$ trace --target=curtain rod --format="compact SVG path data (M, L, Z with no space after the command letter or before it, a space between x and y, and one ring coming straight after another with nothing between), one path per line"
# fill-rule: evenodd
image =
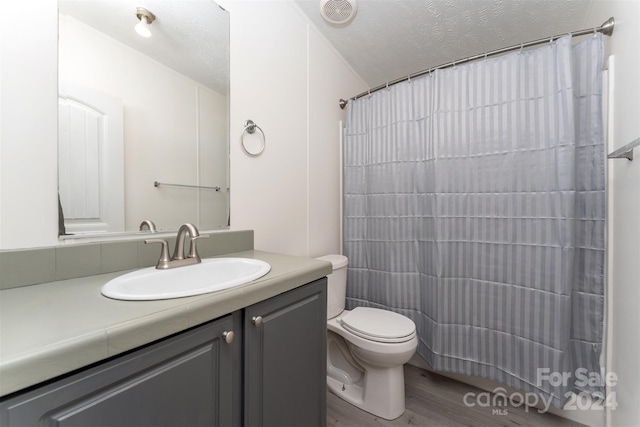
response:
M386 83L361 93L349 99L355 100L395 84L409 80L413 78L425 75L439 69L444 69L449 67L479 59L529 47L554 41L567 35L574 37L599 32L610 37L614 31L615 21L612 16L599 27L575 31L524 43L491 51L486 53L472 56L440 65L435 67L426 69ZM349 100L340 99L339 104L340 108L344 110Z

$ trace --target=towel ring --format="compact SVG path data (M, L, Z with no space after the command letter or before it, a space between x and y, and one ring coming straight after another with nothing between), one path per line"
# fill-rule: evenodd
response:
M254 122L249 119L244 122L244 126L243 130L241 134L241 145L244 152L248 155L254 157L258 156L264 151L266 144L266 137L264 131ZM258 151L252 152L247 149L244 142L244 138L245 132L250 134L254 134L257 128L262 135L262 144Z

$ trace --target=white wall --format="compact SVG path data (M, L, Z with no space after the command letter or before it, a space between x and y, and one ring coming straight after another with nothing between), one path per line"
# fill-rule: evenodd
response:
M308 128L309 140L309 205L309 246L308 255L314 257L332 253L342 253L342 244L340 224L341 217L340 204L342 192L339 180L341 167L339 142L340 120L344 120L345 114L338 106L339 99L351 97L364 91L368 88L349 75L341 61L314 31L309 31L309 50L314 53L309 57L309 101L308 115L310 119ZM341 73L344 75L338 79L334 78Z
M608 160L609 174L608 239L609 261L609 280L607 292L610 311L608 315L609 328L607 369L617 375L618 383L609 390L614 393L619 407L610 411L606 424L614 426L636 426L640 424L640 369L637 364L640 353L640 335L638 331L640 324L640 149L635 148L636 161L631 162L623 159ZM606 54L614 56L614 67L610 71L610 79L615 87L612 97L608 148L610 152L640 137L640 0L596 0L586 22L586 27L598 26L612 15L616 22L613 36L605 38Z
M314 30L292 2L285 0L272 1L230 1L220 2L231 14L231 222L234 229L250 228L255 230L256 248L291 254L312 256L339 251L338 123L344 115L337 105L338 100L365 90L365 85ZM2 20L1 97L2 124L0 186L0 249L57 245L57 239L57 10L55 2L44 0L25 0L0 3L0 15ZM239 137L245 119L253 119L267 134L267 146L262 157L249 158L240 150ZM38 28L38 32L25 32L22 26L23 16L30 16L30 23Z
M57 244L57 71L57 3L44 0L25 0L21 1L2 1L0 7L0 248L30 247ZM29 16L29 27L38 31L25 31L25 21Z
M125 225L127 231L137 231L141 220L152 219L159 229L175 229L180 223L191 222L203 226L227 224L227 163L225 154L228 136L227 98L166 66L69 16L61 15L59 23L59 77L61 82L69 81L120 98L124 108L124 163ZM155 188L152 183L156 180L160 182L223 187L225 191L219 192L180 188L163 187ZM200 219L199 203L203 204L210 210ZM206 168L205 164L222 166Z
M339 221L340 217L339 165L339 136L338 125L344 113L338 106L338 100L357 94L365 89L365 85L315 30L291 1L229 1L222 4L231 14L231 208L231 227L255 229L255 248L289 254L316 256L340 251ZM266 148L261 156L252 158L242 152L238 141L245 119L254 120L266 133Z

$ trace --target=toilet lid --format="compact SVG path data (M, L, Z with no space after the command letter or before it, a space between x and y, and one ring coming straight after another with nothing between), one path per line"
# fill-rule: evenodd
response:
M415 325L412 320L400 314L386 310L366 307L357 307L342 317L341 322L342 326L349 331L357 335L374 341L387 342L401 342L409 340L415 332Z

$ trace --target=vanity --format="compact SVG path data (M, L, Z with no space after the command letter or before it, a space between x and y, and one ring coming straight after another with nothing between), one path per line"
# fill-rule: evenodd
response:
M202 295L159 300L125 301L102 296L102 286L119 276L158 264L158 249L141 241L154 230L174 230L180 222L196 223L203 230L220 230L230 227L229 133L229 14L213 2L156 1L150 11L158 18L150 29L154 34L151 40L139 39L129 22L141 19L137 10L122 2L104 1L83 2L60 0L57 7L46 7L38 16L49 23L58 14L58 156L51 156L44 172L58 169L58 184L45 174L50 190L58 193L57 213L51 204L30 204L58 219L58 246L25 250L0 251L0 425L116 426L259 425L326 425L326 276L333 271L327 262L254 250L252 231L240 230L214 232L197 244L202 258L235 257L265 261L272 268L266 275L247 284ZM102 240L100 233L130 240ZM4 247L23 247L18 239ZM173 248L177 242L169 235L168 242ZM50 97L43 101L48 105L57 102ZM202 25L193 25L194 15Z
M234 249L245 249L224 256L258 259L270 263L271 271L263 277L245 285L198 296L154 301L124 301L107 298L100 294L102 285L127 271L117 271L0 290L0 391L0 422L3 426L24 425L96 426L135 425L173 426L180 425L326 425L326 275L332 272L330 264L317 260L258 251L239 244ZM202 258L223 255L221 245L212 242L201 250ZM16 254L0 253L0 262L5 266ZM64 247L52 249L61 252L55 259L64 258ZM147 265L150 257L142 257Z

